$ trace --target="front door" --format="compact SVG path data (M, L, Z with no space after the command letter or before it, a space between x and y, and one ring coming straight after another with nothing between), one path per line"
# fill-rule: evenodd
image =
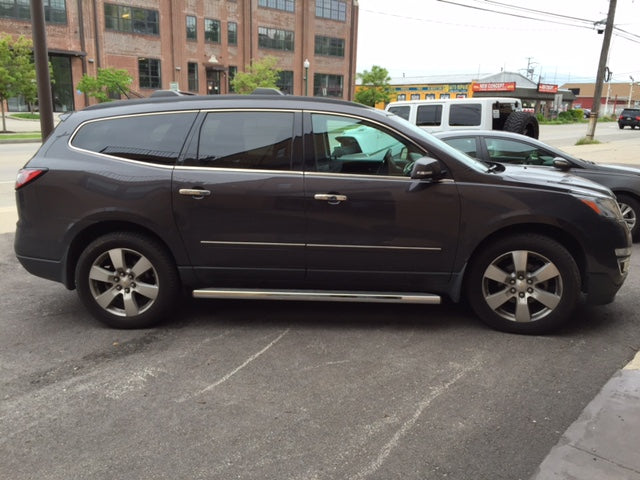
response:
M360 290L384 289L427 292L440 288L448 283L456 251L460 217L460 203L457 187L451 178L434 183L413 180L408 176L413 161L427 153L404 138L382 127L358 118L325 114L311 114L305 118L314 133L306 139L305 147L313 152L314 164L305 175L305 201L308 213L307 278L312 285L332 285L337 289Z
M255 287L300 281L304 278L304 256L305 226L302 171L299 162L300 141L294 139L295 118L301 115L291 112L255 111L208 112L199 128L199 132L192 142L183 166L175 168L172 196L176 221L201 284L212 287L217 285Z
M207 69L206 73L207 83L207 95L216 95L221 94L221 72L218 70Z

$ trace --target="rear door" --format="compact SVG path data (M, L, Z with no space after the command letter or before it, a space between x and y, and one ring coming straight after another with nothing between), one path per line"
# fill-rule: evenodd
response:
M259 110L206 111L190 144L184 163L175 169L173 181L173 205L176 222L200 281L207 286L241 284L248 287L262 285L266 282L295 282L304 279L305 216L301 165L300 114L293 111Z

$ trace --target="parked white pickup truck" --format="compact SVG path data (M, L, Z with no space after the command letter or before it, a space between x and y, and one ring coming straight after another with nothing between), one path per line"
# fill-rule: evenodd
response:
M519 133L535 138L539 137L539 125L535 116L522 110L522 103L519 99L504 97L476 97L463 99L419 100L390 102L385 109L430 132L460 129L501 130Z

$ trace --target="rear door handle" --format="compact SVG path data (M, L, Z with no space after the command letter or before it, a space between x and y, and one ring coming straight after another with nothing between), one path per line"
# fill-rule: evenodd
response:
M211 195L211 191L203 189L191 189L183 188L178 191L180 195L190 196L197 199L200 199Z
M329 204L334 205L347 201L348 197L346 195L334 194L315 194L314 199L322 201L327 201Z

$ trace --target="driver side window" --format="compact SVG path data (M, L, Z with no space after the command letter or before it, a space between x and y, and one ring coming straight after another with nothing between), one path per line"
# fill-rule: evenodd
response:
M336 173L392 176L408 176L410 172L410 167L416 159L424 155L416 146L375 125L358 118L347 117L323 114L312 114L313 141L316 171L323 171Z

